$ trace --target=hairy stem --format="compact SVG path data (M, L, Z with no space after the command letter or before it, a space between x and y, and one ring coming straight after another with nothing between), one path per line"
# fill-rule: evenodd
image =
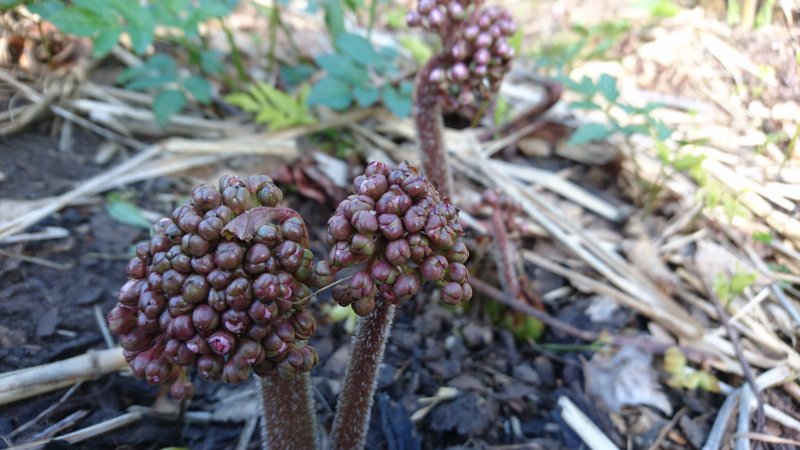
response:
M331 445L332 450L364 449L367 429L369 422L379 367L382 361L385 348L395 311L395 306L379 300L373 312L360 321L354 340L354 345L350 362L337 406L332 432Z
M429 179L436 183L438 190L442 195L450 197L452 191L451 186L452 182L446 155L442 131L443 126L439 101L439 84L430 81L431 73L441 65L440 56L433 56L419 73L416 82L414 94L414 109L413 113L417 131L424 172Z
M288 380L281 377L276 370L272 370L264 377L260 378L263 410L262 446L263 450L315 450L317 446L316 441L316 421L310 383L310 375L306 373L298 374L295 378Z

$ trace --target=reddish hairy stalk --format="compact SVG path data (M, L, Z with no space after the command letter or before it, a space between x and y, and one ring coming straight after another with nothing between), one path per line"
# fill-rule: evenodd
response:
M443 126L440 105L439 84L429 81L434 70L439 70L442 63L440 56L434 56L420 71L415 84L414 101L414 117L422 159L424 173L435 183L440 194L447 197L451 196L451 187L452 181L447 160L442 131Z
M353 342L352 354L343 385L347 388L341 393L337 406L337 411L333 426L331 449L336 450L360 449L364 447L374 394L377 383L377 375L383 356L395 311L395 305L383 301L379 301L372 313L361 320Z
M509 298L519 299L521 290L519 285L520 281L515 260L517 255L515 249L508 236L500 208L498 207L492 212L491 223L493 234L495 238L495 250L494 255L498 271L498 275L503 282L503 291Z
M317 448L316 437L316 420L310 384L310 377L308 373L299 373L292 379L286 379L279 375L278 371L272 370L259 380L262 393L263 416L262 429L262 450L313 450Z

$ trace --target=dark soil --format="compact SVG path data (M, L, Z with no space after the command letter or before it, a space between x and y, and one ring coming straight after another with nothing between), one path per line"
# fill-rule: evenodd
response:
M379 382L368 440L368 449L481 448L505 444L520 444L512 448L573 449L582 447L579 438L562 422L555 401L567 395L622 446L626 440L616 432L608 414L583 394L582 359L592 355L586 351L554 355L525 340L516 339L509 330L491 323L486 312L497 306L477 297L464 311L444 308L428 290L404 305L395 322ZM38 224L63 227L71 231L68 238L3 248L8 251L64 265L62 271L9 257L0 258L0 373L39 365L105 347L93 309L99 308L103 316L115 304L116 290L125 281L125 267L134 243L148 235L145 231L120 224L109 216L101 203L67 208ZM233 449L254 404L254 382L235 386L215 385L196 380L197 394L188 406L188 412L209 411L219 420L202 423L152 417L73 447L59 444L48 448L157 449L176 445L196 449ZM64 192L75 183L103 170L92 162L96 141L82 135L74 152L59 152L53 139L30 134L3 141L0 164L8 179L0 184L0 198L35 199ZM47 426L79 410L87 414L70 429L77 429L123 414L133 405L176 404L160 390L125 374L114 374L82 384L72 397L32 428L14 439L22 443ZM320 323L314 344L322 362L312 372L320 422L329 430L346 363L350 339L342 323ZM551 313L574 325L588 330L615 329L636 324L636 315L620 311L604 323L591 323L585 313L591 299L573 296L552 306ZM6 435L60 399L63 390L0 407L0 436ZM166 214L175 206L158 200L163 192L185 195L191 184L171 178L133 185L137 204ZM320 236L331 208L289 194L288 202L301 212L315 238ZM424 406L419 398L436 396L439 388L446 386L460 390L456 399L440 402L415 425L410 416ZM546 273L536 273L534 289L542 293L565 284L562 279ZM540 342L574 344L574 340L547 330ZM480 274L491 281L492 264L484 262ZM327 293L316 300L318 307L330 301ZM257 432L247 448L259 449ZM659 416L655 431L669 420Z

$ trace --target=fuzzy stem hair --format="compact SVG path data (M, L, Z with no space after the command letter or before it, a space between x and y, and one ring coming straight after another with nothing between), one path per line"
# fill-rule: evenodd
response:
M262 430L262 450L313 450L317 449L316 434L316 420L309 373L300 373L290 380L284 379L279 375L277 370L272 370L264 377L260 378L260 385L262 396L263 415Z
M438 83L430 82L431 72L441 66L441 56L433 56L418 74L415 85L414 96L414 108L413 113L423 165L425 175L436 184L439 192L444 196L450 197L452 192L452 181L447 160L442 130L443 126Z
M378 299L378 303L371 314L359 321L359 325L354 337L352 354L338 402L332 430L331 450L352 450L364 448L365 444L379 368L382 361L396 306Z

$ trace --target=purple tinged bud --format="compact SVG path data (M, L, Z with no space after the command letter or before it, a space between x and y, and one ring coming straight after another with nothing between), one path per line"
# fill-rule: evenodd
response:
M478 19L477 24L482 30L486 30L487 29L491 26L493 21L491 17L487 14L485 12L481 14L480 15Z
M243 185L232 185L225 188L222 192L223 204L228 207L237 215L244 213L247 210L253 208L253 200L251 194Z
M184 233L175 223L170 223L164 231L164 236L166 236L172 244L180 244L180 242Z
M455 1L451 1L448 6L448 13L451 19L456 20L463 20L466 16L466 12L463 6L459 3Z
M475 74L481 77L487 76L488 72L488 67L485 65L477 65L473 70Z
M478 35L480 32L480 28L476 25L470 25L465 28L463 35L467 40L471 41L475 40Z
M188 382L179 382L170 386L170 393L175 399L180 400L187 400L193 397L194 393L194 387L192 383Z
M205 301L207 297L210 286L205 277L199 274L189 275L182 287L182 296L187 302L197 304Z
M426 14L433 10L433 9L436 5L436 4L435 0L419 0L417 8L420 14Z
M302 263L304 255L304 248L297 242L287 240L281 243L275 250L275 257L283 268L288 271L293 272L299 268Z
M378 214L385 214L387 213L399 215L403 215L412 205L412 198L397 186L392 186L389 191L383 194L376 203L375 210Z
M465 265L461 263L451 263L448 267L446 276L448 280L461 284L467 281L468 277L468 271Z
M154 255L155 253L167 251L170 247L169 240L163 236L158 235L151 238L149 250L151 255Z
M220 318L218 313L208 304L200 304L192 311L192 320L197 331L200 336L207 336L218 328L220 323Z
M405 232L403 222L396 214L383 214L378 217L377 223L382 233L388 240L395 240L401 238ZM408 210L407 214L414 208L414 206Z
M354 213L351 219L351 223L356 230L361 234L368 235L374 233L378 230L378 220L375 211L360 210Z
M229 270L236 268L242 261L244 253L242 246L234 242L223 242L218 245L214 258L214 261L217 266L222 269Z
M385 175L378 173L364 179L355 187L356 194L364 195L376 200L387 190L389 186Z
M194 272L199 274L206 275L210 273L215 267L213 260L213 256L210 254L206 254L199 257L192 258L191 263L191 267Z
M253 284L253 290L256 298L261 301L268 302L278 299L280 292L277 276L269 273L266 273L259 276Z
M432 83L439 83L445 80L445 74L443 70L439 68L434 68L430 73L429 77L429 81Z
M411 258L415 263L420 264L432 253L432 249L430 247L429 239L420 233L416 233L406 237L409 244L411 253Z
M343 241L349 238L353 232L353 228L350 222L342 215L335 215L328 220L328 232L336 241Z
M296 217L292 217L283 222L282 227L282 233L284 238L296 242L301 242L305 239L306 235L306 230L305 225L302 220Z
M351 304L352 299L350 293L350 285L346 283L342 283L333 287L332 292L332 297L340 306L345 307Z
M484 48L480 48L475 54L474 61L479 66L484 66L488 64L490 60L491 55L488 49Z
M271 330L271 326L265 324L253 323L248 329L247 336L254 340L259 341L266 337Z
M232 384L238 384L248 379L250 375L251 369L249 365L245 364L239 364L237 358L230 358L225 364L223 368L222 379L225 383Z
M373 279L381 283L390 285L394 283L397 277L399 272L397 268L385 260L379 260L373 264L370 270L370 273Z
M167 301L160 293L147 290L142 293L139 300L139 308L141 312L143 312L148 319L155 319L159 316L167 305Z
M182 215L177 222L178 226L186 233L194 233L196 230L199 223L203 220L201 216L194 211L192 211Z
M137 311L135 307L118 304L108 313L107 318L109 329L114 335L120 335L130 332L136 324Z
M413 11L409 11L406 15L406 22L409 27L416 27L420 26L422 22L421 17L419 13Z
M451 54L454 59L458 61L464 60L467 56L469 51L467 42L463 40L460 40L455 43L451 49Z
M269 322L276 312L277 308L274 303L270 302L269 305L259 301L253 301L248 310L248 315L254 322L262 324Z
M222 369L224 364L224 360L221 356L209 354L207 354L200 357L197 362L197 368L199 373L204 379L212 381L217 381L222 373Z
M197 355L211 353L210 347L204 338L201 335L197 334L190 339L186 342L186 348L191 352Z
M459 304L464 296L464 292L461 285L455 282L447 282L441 289L441 297L444 302L449 305L455 305Z
M264 244L270 247L274 247L283 238L281 228L276 225L272 224L265 224L258 227L254 240L258 243Z
M168 335L174 338L184 341L189 340L195 333L195 331L191 315L186 314L175 317L168 328Z
M204 239L209 242L216 241L225 225L224 224L223 220L217 217L210 217L203 220L198 224L197 233Z
M350 281L350 286L351 294L354 299L359 299L371 297L375 296L376 288L374 282L369 271L367 270L363 270L356 273Z
M428 185L423 176L417 175L411 175L411 176L404 178L401 183L401 188L413 199L418 199L422 197L427 194Z
M375 249L375 243L372 237L367 235L359 234L355 234L351 239L350 248L353 253L359 255L370 256L374 253Z
M235 342L235 337L229 332L221 330L214 333L209 337L207 341L213 352L219 355L227 355L232 349Z
M148 261L151 255L149 248L149 243L143 242L136 245L136 257L146 262Z
M126 305L134 306L138 305L139 297L141 291L145 284L142 280L128 280L120 289L118 293L118 299L119 303Z
M196 207L204 211L207 211L222 205L222 197L219 191L214 187L206 185L201 185L192 191L192 199Z
M512 49L504 39L497 42L494 47L494 50L496 54L503 58L507 58Z
M391 170L391 165L383 162L378 161L374 161L369 163L365 169L364 173L365 177L371 177L375 175L380 174L384 176L384 177L388 175Z
M466 80L469 76L469 71L464 63L457 63L451 68L450 73L451 78L455 81L462 81Z
M316 322L312 314L307 311L303 310L294 313L290 319L290 322L294 329L296 339L301 340L308 340L316 333Z
M337 243L329 252L329 260L335 268L348 267L356 262L356 257L352 251L348 242L342 241Z
M476 38L475 43L477 47L484 48L488 48L492 42L492 36L486 33L480 33Z
M403 217L402 223L406 231L410 233L415 233L422 230L424 228L427 221L428 211L423 207L419 205L415 205L408 209L408 210Z
M468 283L463 283L461 286L463 291L463 295L462 300L464 302L468 301L472 298L473 294L473 291L470 284Z
M385 256L388 261L393 264L399 266L403 265L411 256L411 250L408 241L405 239L397 239L399 240L392 241L387 244L385 251Z
M253 296L253 292L249 281L243 277L238 277L232 281L225 289L226 302L231 309L241 311L247 310L250 306Z
M420 273L426 281L436 282L440 281L444 278L446 269L447 269L448 265L447 259L443 256L439 255L432 255L424 261L420 268Z
M442 25L445 21L445 16L443 12L439 9L434 9L428 14L428 18L430 26L434 28L437 28Z
M142 259L136 258L132 258L129 262L126 269L128 277L134 279L141 279L145 278L147 274L147 270L146 263Z
M160 358L148 363L145 370L145 375L146 381L150 384L158 384L166 382L171 378L171 373L174 366Z
M401 273L397 278L393 286L393 291L398 301L401 301L409 298L415 294L420 288L420 282L416 275L411 273Z
M183 283L187 276L173 269L165 271L162 277L162 290L164 294L170 296L179 294L181 291Z
M262 206L273 207L279 204L283 198L283 193L271 180L263 185L257 190L257 199Z
M222 205L212 210L209 210L204 216L205 218L214 217L218 218L225 224L231 221L237 214L229 207L225 205Z
M210 247L209 242L204 239L199 235L195 234L186 234L182 239L181 247L184 252L194 257L200 257L207 253Z
M137 315L137 320L136 327L142 330L146 333L151 334L156 333L160 331L160 324L158 318L151 318L146 315L143 311L139 311Z
M223 289L229 284L232 278L232 274L226 271L218 269L213 269L206 277L213 288L218 290Z
M168 303L168 310L170 314L174 317L190 313L193 309L194 305L188 302L180 295L176 295L169 298Z
M329 261L325 260L321 260L315 264L312 279L312 284L316 287L323 287L332 283L335 279L336 271Z
M145 331L135 326L130 332L123 334L119 337L119 342L123 349L130 351L141 351L146 349L150 344L150 339Z
M358 316L363 317L367 316L374 310L375 306L375 296L365 297L357 299L352 302L351 306L353 310Z

